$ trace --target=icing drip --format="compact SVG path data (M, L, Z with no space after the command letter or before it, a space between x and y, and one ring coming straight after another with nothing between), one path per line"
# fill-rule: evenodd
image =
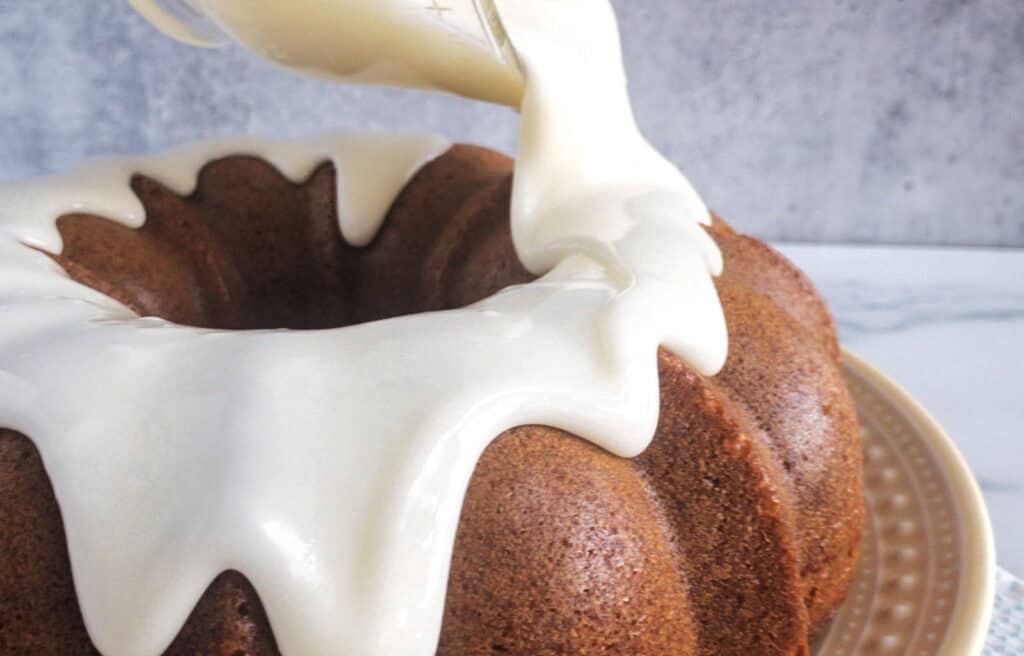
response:
M56 217L84 209L136 226L144 219L127 181L137 171L187 194L202 163L233 152L262 156L295 180L330 158L338 169L340 229L353 244L369 241L388 205L417 167L447 147L440 139L345 135L288 144L253 140L211 142L148 159L108 160L60 177L0 187L0 424L28 434L37 443L61 506L78 595L92 640L106 656L155 656L170 643L208 583L226 568L244 572L261 596L283 654L432 655L440 630L450 557L464 493L481 452L502 430L528 423L564 428L624 457L642 453L654 433L658 411L657 345L664 344L706 375L718 371L726 354L725 325L710 276L722 266L718 252L701 227L709 214L684 178L641 138L630 111L613 12L604 0L495 2L524 72L522 139L513 198L513 233L519 257L542 278L463 309L397 318L335 330L230 332L190 328L133 315L114 301L69 280L49 258L23 244L60 251ZM309 2L302 7L354 7L362 2Z

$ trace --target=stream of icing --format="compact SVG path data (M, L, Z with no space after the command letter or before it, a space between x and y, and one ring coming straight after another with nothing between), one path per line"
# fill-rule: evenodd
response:
M335 330L234 332L196 329L133 315L113 300L71 281L49 258L24 244L55 252L62 248L54 220L68 211L89 211L135 226L145 219L127 183L131 173L143 173L186 195L202 163L233 153L261 156L298 181L327 159L337 166L340 230L354 245L369 242L394 198L417 168L448 148L440 138L340 134L303 142L228 140L201 144L153 158L103 160L61 176L0 187L0 425L29 434L39 447L63 514L76 587L90 635L105 656L154 656L166 648L211 580L227 568L244 572L261 596L281 650L285 655L424 656L434 653L442 617L450 556L465 490L481 452L505 428L534 423L564 428L624 457L642 453L653 435L659 408L656 348L662 343L706 375L718 371L726 356L726 330L711 276L721 268L720 254L703 230L709 214L681 174L648 145L637 129L629 104L613 12L605 0L520 0L494 3L523 72L521 147L513 194L512 230L519 257L540 279L459 310L402 317ZM322 11L364 4L350 0L304 0L288 7ZM204 6L243 6L239 0L204 0ZM494 96L469 85L457 89L466 95ZM262 35L279 52L290 43Z

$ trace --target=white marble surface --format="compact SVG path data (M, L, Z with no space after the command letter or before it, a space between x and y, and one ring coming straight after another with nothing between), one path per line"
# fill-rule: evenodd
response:
M923 404L945 428L965 456L983 490L994 528L1000 565L1019 576L1024 575L1024 377L1024 249L958 249L783 245L778 247L811 277L829 302L838 324L843 342L893 378Z

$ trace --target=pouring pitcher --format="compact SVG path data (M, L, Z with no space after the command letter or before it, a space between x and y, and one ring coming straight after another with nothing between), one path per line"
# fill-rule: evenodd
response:
M195 46L220 47L233 41L271 62L309 75L352 82L439 90L478 99L518 107L524 84L515 55L502 26L494 0L269 0L129 0L135 9L166 34Z

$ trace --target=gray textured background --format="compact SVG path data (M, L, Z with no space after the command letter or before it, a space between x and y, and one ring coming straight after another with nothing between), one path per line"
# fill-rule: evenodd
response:
M682 166L715 209L746 230L775 239L1024 246L1024 0L718 0L618 0L626 54L639 121L652 140ZM301 79L232 49L209 51L187 48L156 33L121 0L0 0L0 179L18 178L59 169L94 154L149 152L191 139L225 133L300 134L341 125L429 130L513 151L517 117L510 111L468 101L409 92L339 86Z

